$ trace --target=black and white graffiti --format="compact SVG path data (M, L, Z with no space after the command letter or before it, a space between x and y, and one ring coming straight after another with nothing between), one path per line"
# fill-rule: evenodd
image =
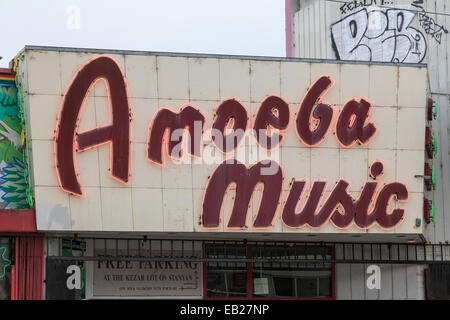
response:
M422 62L425 57L427 49L426 39L422 33L410 25L417 14L413 11L405 9L376 7L364 8L349 15L337 22L331 25L331 35L334 50L338 59L343 60L352 60L386 62L417 63Z
M380 5L381 6L394 4L392 0L352 0L344 3L340 6L341 14L346 14L356 9L363 7Z
M421 12L420 14L419 12L419 20L420 26L424 29L425 33L429 35L439 44L441 44L441 40L443 35L443 33L448 34L450 32L442 25L437 24L434 19L428 16L425 12Z
M441 44L441 40L444 33L447 34L450 32L442 25L439 25L433 18L428 15L423 6L424 5L423 0L415 0L411 5L415 7L419 10L418 13L418 19L420 26L424 31L428 35L432 37L438 44Z

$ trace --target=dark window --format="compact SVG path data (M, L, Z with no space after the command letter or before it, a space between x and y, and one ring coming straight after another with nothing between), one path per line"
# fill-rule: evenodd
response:
M247 268L246 263L234 262L214 262L212 263L207 263L207 275L206 279L207 285L207 297L247 297ZM209 246L207 249L207 256L210 258L246 258L246 252L245 247L223 247Z
M426 298L429 300L450 300L450 265L441 264L443 265L435 264L437 265L429 265L428 269L425 270L426 294Z
M297 289L298 295L298 297L317 297L318 293L318 287L317 282L318 284L318 278L312 277L299 277L301 278L297 278L297 283L298 291Z
M295 288L293 279L289 277L273 277L273 282L274 292L276 296L287 297L295 297ZM254 295L255 293L255 288L254 290Z
M330 250L322 247L307 248L299 247L253 247L252 256L272 260L274 262L256 263L253 264L253 279L261 279L256 281L263 284L258 286L257 282L253 287L253 296L258 297L283 298L328 298L332 297L332 288L331 284L332 268L331 263L291 263L287 261L292 260L319 259L331 259Z
M321 259L326 260L331 260L331 249L323 247L306 248L302 247L256 246L226 246L206 245L206 258L259 258L267 261L250 263L242 262L206 262L206 297L278 298L333 298L332 287L332 263L312 263L290 262L289 260ZM252 291L249 286L250 282L252 286Z
M319 296L322 297L329 297L331 296L332 284L331 276L325 276L327 277L322 277L318 278L319 282Z

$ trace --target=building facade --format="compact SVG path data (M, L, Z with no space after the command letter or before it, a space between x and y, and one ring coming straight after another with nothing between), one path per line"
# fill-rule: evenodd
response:
M15 59L16 82L24 128L23 143L27 202L35 213L36 231L46 236L43 252L45 282L39 289L45 299L165 298L225 299L229 298L340 299L355 297L370 299L425 299L424 270L427 264L447 263L450 259L449 245L428 244L431 224L426 209L428 174L425 167L430 146L426 136L430 111L427 67L421 63L389 63L185 54L40 47L26 47Z
M286 58L167 53L27 46L16 56L9 69L0 69L0 299L365 299L450 299L449 191L448 88L448 9L445 1L327 0L286 0Z
M449 123L448 110L450 85L448 56L449 48L449 5L445 0L393 1L373 0L363 1L287 0L286 5L286 24L287 56L300 58L336 60L351 63L355 61L405 65L416 63L426 64L427 72L427 89L431 105L435 108L434 115L428 117L426 135L427 143L434 143L433 157L425 156L425 176L430 176L433 181L424 181L424 210L429 223L424 234L424 241L431 244L447 244L449 240L450 226L448 190L450 181L449 172ZM421 268L425 268L425 279L422 272L408 272L407 266L397 266L405 276L406 286L424 283L430 285L420 296L428 298L449 297L449 270L447 265L425 265ZM340 265L342 272L354 283L363 282L362 270L354 270L348 265ZM344 290L341 297L347 299L361 299L360 291ZM377 297L393 297L388 286L387 294L382 287ZM389 271L385 277L389 279L395 276ZM409 91L413 92L418 89L412 86ZM398 76L391 80L402 81ZM380 86L379 90L384 91L386 86ZM403 294L403 299L411 296ZM385 83L391 81L386 78Z

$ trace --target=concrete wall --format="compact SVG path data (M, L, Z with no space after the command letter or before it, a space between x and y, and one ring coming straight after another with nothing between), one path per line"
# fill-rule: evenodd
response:
M372 273L367 271L370 264L362 264L356 263L352 264L340 263L335 264L336 288L336 296L338 300L421 300L425 299L424 270L427 266L419 265L395 264L373 264L380 268L380 278L381 276L380 288L369 289L367 282ZM371 252L368 246L362 249L360 245L355 245L353 251L351 245L345 245L345 252L347 259L352 257L354 251L354 259L361 259L361 253L367 258L371 256ZM380 253L379 247L374 247L372 252L373 258L389 259L389 252L385 246ZM424 258L424 249L419 247L417 250L418 259L432 259L433 254L431 250L427 248L427 254ZM398 254L402 257L406 257L408 252L403 248L398 250L394 247L391 253L391 259L396 259ZM344 248L339 245L336 249L336 256L342 258ZM450 252L447 250L443 252L445 261L450 257ZM435 255L439 260L441 257L441 253L435 250ZM410 258L415 254L410 249Z
M424 275L424 267L415 265L400 265L392 264L380 265L381 273L381 289L368 289L366 282L369 276L367 273L368 264L336 264L336 296L338 300L421 300L425 299L425 291L423 279Z
M448 14L448 7L443 0L423 0L422 4L416 1L404 0L385 1L379 0L360 0L338 1L314 0L290 0L290 11L292 23L292 51L294 57L369 61L392 62L428 63L436 65L435 61L436 49L440 49L442 53L446 51L448 39L448 17L442 14ZM448 83L441 77L440 88ZM333 39L336 46L333 48ZM367 57L369 50L371 55Z

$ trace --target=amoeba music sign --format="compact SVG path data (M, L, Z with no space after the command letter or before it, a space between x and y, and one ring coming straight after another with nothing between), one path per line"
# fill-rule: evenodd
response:
M89 53L25 50L24 61L18 68L28 81L27 111L28 119L27 128L31 151L38 226L38 230L157 232L228 232L318 234L423 234L423 224L416 226L416 219L422 219L423 180L414 176L423 174L426 85L426 69L419 66L404 67L356 64L342 64L278 60L256 60L209 56L169 56L146 54ZM37 81L40 72L46 71L48 81Z

